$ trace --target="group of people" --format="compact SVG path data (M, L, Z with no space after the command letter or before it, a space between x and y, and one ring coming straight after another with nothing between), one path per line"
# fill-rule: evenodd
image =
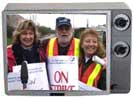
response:
M92 58L95 54L96 55L101 58L105 58L106 54L105 49L100 39L99 38L99 33L96 31L92 29L87 29L82 32L80 39L74 38L73 33L74 33L74 29L72 27L70 19L65 17L58 17L56 20L56 37L41 41L41 42L38 40L37 33L36 25L30 20L26 20L20 23L16 29L13 34L13 44L8 46L7 48L8 64L8 72L12 72L13 70L13 66L22 64L22 62L26 60L29 63L34 63L45 62L47 61L47 57L60 55L75 56L79 57L79 80L83 82L89 86L92 86L98 88L102 90L106 90L106 68L105 68L100 64L93 61L92 62Z

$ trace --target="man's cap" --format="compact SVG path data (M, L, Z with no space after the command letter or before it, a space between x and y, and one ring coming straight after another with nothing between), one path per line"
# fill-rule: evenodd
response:
M71 26L71 23L69 18L62 17L58 17L56 20L56 27L59 27L64 25L69 26Z

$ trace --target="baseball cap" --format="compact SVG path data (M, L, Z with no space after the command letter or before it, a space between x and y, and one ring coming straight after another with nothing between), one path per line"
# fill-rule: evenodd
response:
M58 17L56 20L56 27L59 27L63 25L70 26L71 26L71 24L70 19L63 17Z

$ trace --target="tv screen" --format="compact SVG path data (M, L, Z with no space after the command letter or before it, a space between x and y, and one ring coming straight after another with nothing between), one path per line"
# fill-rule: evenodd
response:
M38 93L43 95L56 93L65 94L79 94L83 93L90 94L93 92L96 94L109 93L110 86L109 81L110 83L110 21L110 11L88 11L86 12L82 11L77 12L67 12L69 13L64 12L36 13L18 13L12 14L10 13L6 15L6 24L7 52L6 56L7 60L6 78L7 80L6 85L7 83L7 92L11 94L15 93L16 94L18 93L23 94L24 91L26 95L27 94L38 94Z

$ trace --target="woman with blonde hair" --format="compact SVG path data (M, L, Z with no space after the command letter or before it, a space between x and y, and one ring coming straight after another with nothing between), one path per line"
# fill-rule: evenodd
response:
M16 65L22 65L20 64L24 61L27 61L29 63L35 63L39 62L44 61L44 55L43 51L39 46L39 41L37 39L37 30L36 26L32 20L25 20L19 24L15 30L13 34L13 44L9 45L7 48L8 65L8 72L12 72L13 70L13 66Z
M96 56L100 58L105 58L106 56L106 54L104 46L100 38L99 37L99 33L96 31L92 29L87 29L81 34L80 41L80 49L79 66L79 80L88 85L89 86L95 87L100 89L105 90L106 88L106 72L105 67L103 70L103 65L94 61L93 62L93 57Z

